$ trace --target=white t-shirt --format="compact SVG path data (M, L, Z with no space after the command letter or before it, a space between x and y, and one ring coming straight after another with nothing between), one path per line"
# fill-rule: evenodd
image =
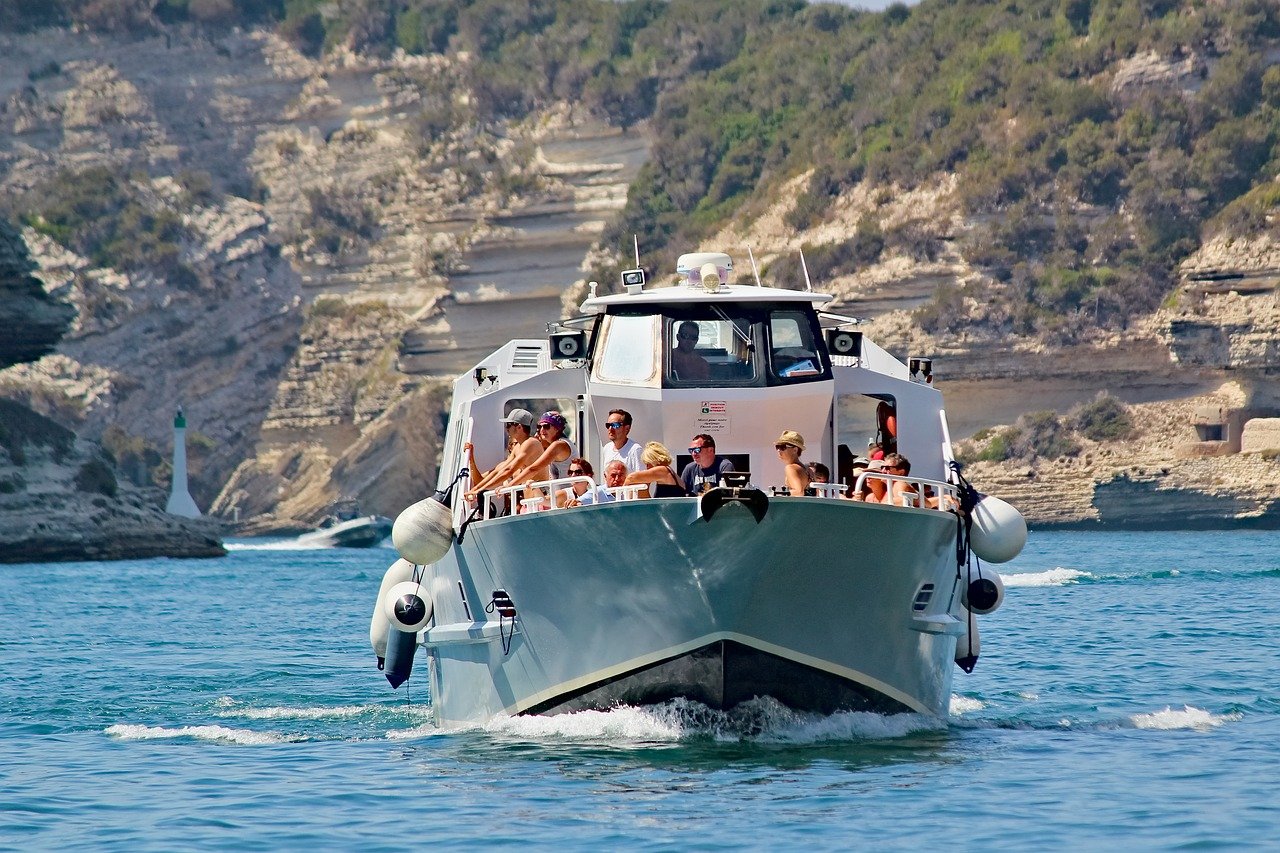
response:
M644 470L646 466L641 461L642 446L633 439L628 439L620 449L615 447L611 441L602 445L600 471L604 470L608 463L615 459L620 459L626 466L628 473Z

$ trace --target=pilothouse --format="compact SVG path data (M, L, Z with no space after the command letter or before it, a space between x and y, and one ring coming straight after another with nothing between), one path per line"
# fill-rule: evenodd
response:
M734 282L731 256L709 251L681 256L672 285L653 286L639 269L622 272L622 293L587 297L578 316L553 323L548 340L513 340L457 379L436 494L403 512L392 535L402 557L387 572L374 610L370 641L393 687L424 668L438 722L484 721L496 714L553 713L689 698L720 709L763 695L802 711L877 710L946 715L954 662L971 669L979 653L975 615L991 612L1003 597L998 575L980 562L1012 559L1025 539L1025 523L1011 506L971 491L953 464L941 395L919 358L904 364L862 336L855 320L825 311L830 295ZM467 500L472 471L492 471L533 438L511 415L558 411L568 424L567 437L596 476L577 475L502 484ZM695 493L672 488L667 474L630 472L624 484L605 485L605 465L633 440L674 475L690 464L709 438L724 475ZM821 462L834 473L833 482L794 486L796 462ZM577 484L603 496L585 505L556 499Z

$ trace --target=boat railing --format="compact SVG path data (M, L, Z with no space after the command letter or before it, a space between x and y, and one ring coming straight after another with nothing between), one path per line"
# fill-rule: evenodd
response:
M640 483L638 484L627 485L616 487L612 487L605 489L618 501L628 501L640 499L640 495L649 491L649 483Z
M816 497L833 498L838 498L842 497L846 489L845 485L841 483L825 483L811 482L808 488L811 489Z
M953 484L927 478L882 473L878 471L869 471L860 475L856 480L853 491L854 495L862 494L867 480L879 480L885 482L887 490L892 491L894 481L907 483L914 488L914 492L908 492L898 496L898 500L892 505L932 509L947 511L958 505L957 490ZM930 506L926 501L930 498L937 498L936 505Z
M529 484L505 486L494 490L493 495L499 499L498 503L505 504L504 498L519 502L519 513L523 514L564 508L556 505L555 495L564 488L572 488L575 483L584 483L589 491L594 491L598 485L592 477L580 475L534 482ZM649 484L641 483L604 489L617 501L638 500L641 494L649 490ZM494 501L484 500L482 510L482 519L486 520L493 517Z

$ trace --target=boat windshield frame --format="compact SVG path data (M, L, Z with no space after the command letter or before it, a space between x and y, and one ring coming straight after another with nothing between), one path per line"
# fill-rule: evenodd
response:
M592 376L596 381L666 388L770 387L831 380L833 375L818 316L810 305L791 302L724 302L708 304L652 304L614 307L607 313L592 346ZM672 363L682 325L697 322L700 331L694 352L708 367L709 375L682 378ZM658 346L636 339L644 335Z

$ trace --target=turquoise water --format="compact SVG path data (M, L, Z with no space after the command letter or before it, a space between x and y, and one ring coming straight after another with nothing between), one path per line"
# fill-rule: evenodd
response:
M393 693L375 668L367 637L369 613L391 550L289 550L286 544L238 543L226 560L0 566L0 849L386 849L512 845L664 849L698 848L1063 849L1274 848L1280 823L1280 533L1243 533L1033 533L1024 555L1004 568L1008 588L1003 608L982 620L983 655L973 676L956 671L950 720L852 714L797 716L764 702L728 718L690 705L496 721L486 726L444 732L433 727L421 683Z

